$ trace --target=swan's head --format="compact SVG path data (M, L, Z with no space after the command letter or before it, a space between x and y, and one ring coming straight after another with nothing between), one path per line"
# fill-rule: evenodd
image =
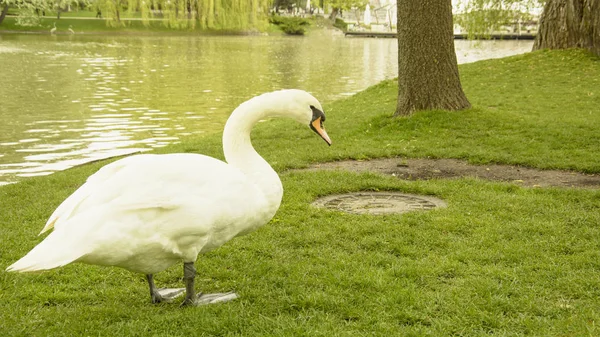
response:
M321 105L318 100L306 91L294 89L287 90L283 90L270 93L276 97L274 99L279 101L279 107L286 116L289 116L301 123L307 125L325 141L329 145L331 145L331 141L323 126L323 123L326 118Z

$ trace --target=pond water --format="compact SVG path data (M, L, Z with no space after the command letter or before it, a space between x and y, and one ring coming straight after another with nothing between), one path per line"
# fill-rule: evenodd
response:
M25 177L45 175L90 161L164 146L194 134L221 131L228 115L239 103L257 94L283 88L299 88L309 91L323 102L351 95L383 80L397 77L397 41L392 39L346 38L342 35L324 31L307 37L263 36L94 36L0 35L0 59L2 67L0 90L0 184L15 182ZM531 41L487 41L483 42L455 41L459 63L523 53L531 50Z

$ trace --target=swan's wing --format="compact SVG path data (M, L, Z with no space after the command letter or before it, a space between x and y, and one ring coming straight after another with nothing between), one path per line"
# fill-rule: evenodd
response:
M51 229L56 227L67 221L82 203L91 195L100 189L108 181L112 178L118 175L118 172L135 162L143 161L150 155L137 155L118 160L103 167L87 179L85 183L59 205L49 218L41 232L40 235Z
M268 203L257 186L250 182L242 172L221 161L206 156L186 154L134 156L108 165L95 174L57 209L50 222L56 229L30 253L9 268L16 271L29 271L53 268L78 260L89 263L120 266L126 269L148 273L163 270L174 258L192 260L198 253L216 248L241 233L245 233L266 222L272 217L272 208L263 207Z
M130 162L107 179L82 201L75 210L74 215L102 205L107 212L117 214L121 212L135 213L149 223L155 223L162 215L171 221L176 218L186 223L185 218L193 214L201 219L191 221L196 229L201 227L200 222L208 224L215 221L214 217L227 217L229 213L248 212L251 205L259 205L262 199L262 195L257 186L249 182L246 176L237 169L219 160L207 156L187 154L172 154L168 155L153 155Z
M179 154L159 155L147 154L133 156L122 159L107 165L88 178L86 182L60 205L50 217L41 233L45 232L52 228L58 228L78 214L97 206L110 204L120 210L127 210L131 211L147 209L155 209L163 211L172 210L185 204L189 198L186 193L193 190L195 196L213 201L217 199L221 191L228 190L227 196L231 196L231 191L248 188L245 178L240 172L221 161L207 156L191 154ZM205 197L196 195L198 191L208 193Z

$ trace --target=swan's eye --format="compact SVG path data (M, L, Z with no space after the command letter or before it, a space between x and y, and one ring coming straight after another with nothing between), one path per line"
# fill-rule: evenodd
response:
M311 105L310 107L312 111L313 115L311 121L311 123L320 118L321 119L321 123L325 120L325 116L323 112L317 108Z

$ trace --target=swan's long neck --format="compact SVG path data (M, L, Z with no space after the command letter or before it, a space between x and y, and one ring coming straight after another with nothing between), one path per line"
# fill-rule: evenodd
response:
M242 171L248 178L258 186L272 204L279 206L283 192L281 182L277 174L265 160L256 152L251 143L250 135L253 126L261 120L270 117L280 116L281 115L277 110L266 108L266 104L261 104L262 100L253 99L244 103L234 110L227 122L225 126L223 137L223 146L225 158L228 163Z

